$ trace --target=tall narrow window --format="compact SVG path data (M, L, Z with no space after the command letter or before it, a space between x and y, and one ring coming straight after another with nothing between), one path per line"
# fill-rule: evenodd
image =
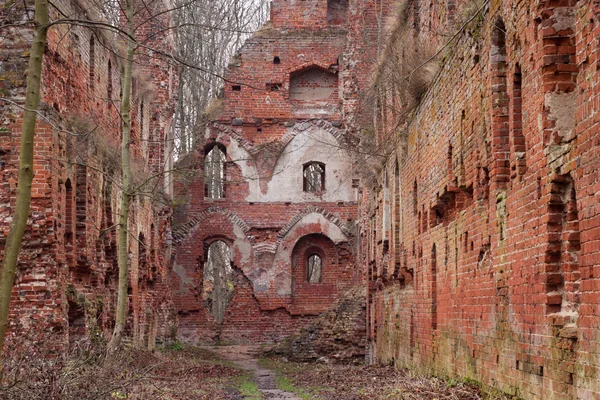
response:
M313 254L309 256L307 264L307 279L309 283L316 283L321 282L322 264L322 259L320 255L316 254Z
M109 102L112 101L113 90L112 75L112 65L110 60L108 60L108 64L107 81L107 97Z
M140 124L141 130L143 130L144 124L144 102L143 99L140 103Z
M382 220L383 228L382 230L383 234L383 239L389 241L390 231L391 221L391 208L390 199L389 180L387 170L384 170L384 200L383 198L384 203L383 216ZM388 247L389 243L388 241Z
M304 165L303 174L303 190L306 192L321 192L325 190L325 165L321 163L317 162L312 162Z
M416 215L417 215L418 209L418 186L416 178L413 184L413 214Z
M437 255L436 246L434 243L432 247L431 260L431 289L432 293L431 298L431 316L432 320L431 325L433 330L436 330L438 325L437 299Z
M225 154L225 148L218 144L215 144L206 154L204 167L204 189L206 198L215 199L220 199L225 197L224 188L226 155Z
M69 266L73 267L75 262L74 249L74 232L75 228L74 217L74 195L72 185L70 179L67 179L65 183L65 211L64 224L65 222L64 231L64 241L65 251Z
M516 64L513 79L513 88L510 105L511 111L511 128L512 134L511 151L513 159L511 161L511 178L516 174L522 175L525 171L526 165L526 147L525 138L523 134L522 107L522 76L520 64Z
M206 261L204 265L203 296L211 313L218 324L222 323L226 309L233 298L234 292L233 269L231 265L230 252L228 244L220 240L212 243L209 247L206 256Z
M90 37L89 46L89 79L88 86L90 91L93 92L94 90L95 66L95 41L93 36Z
M491 92L492 106L492 149L494 156L494 161L492 169L492 178L501 188L505 187L510 175L509 158L510 160L509 129L509 115L508 111L509 101L507 89L506 38L506 30L504 22L500 18L496 20L493 28L490 53L490 57L492 80Z
M400 176L399 165L396 160L395 166L394 181L395 186L394 199L394 224L393 222L394 230L393 228L394 236L394 247L396 263L397 267L400 263L400 231L401 213L400 206L401 202L400 181Z

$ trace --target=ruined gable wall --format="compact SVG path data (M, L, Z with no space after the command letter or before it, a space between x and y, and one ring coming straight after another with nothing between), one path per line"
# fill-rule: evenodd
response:
M221 106L200 144L186 161L197 166L197 175L178 182L176 202L183 204L174 216L176 248L173 267L172 282L180 318L182 337L191 342L227 341L231 342L270 341L281 339L308 325L353 286L359 285L363 275L356 259L357 239L354 225L358 215L356 169L365 166L354 162L357 140L343 118L351 102L358 102L361 88L365 88L376 45L365 41L370 37L349 35L348 31L358 32L365 28L372 32L374 6L369 2L352 3L347 9L348 23L326 22L327 2L291 2L275 1L272 10L272 21L247 41L230 65ZM244 275L225 313L222 325L215 324L202 297L202 276L207 249L211 242L220 238L229 244L236 273ZM226 149L225 180L225 198L209 199L204 196L204 155L217 143ZM315 284L306 283L306 260L297 258L306 256L302 238L315 238L311 245L320 246L325 257L322 282ZM303 165L313 161L325 164L325 191L320 194L303 191ZM364 327L357 327L357 336L364 335ZM370 9L369 20L360 11Z
M114 322L117 278L115 225L118 214L120 159L120 119L118 113L120 102L120 60L105 47L114 45L112 35L75 26L57 25L50 30L44 62L41 110L36 131L36 153L30 224L25 237L12 302L12 332L23 332L21 339L41 340L48 334L47 347L63 347L68 341L101 334L108 339ZM170 295L164 282L166 243L165 236L169 228L169 211L156 200L163 195L155 193L154 203L141 196L132 204L131 231L131 275L133 279L131 290L132 311L130 328L136 339L153 347L154 336L171 336ZM170 86L174 78L167 66L155 61L150 67L155 73L154 78L145 78L142 70L137 75L138 84L132 105L134 136L162 138L157 132L165 132L171 117L159 108L159 103L172 102ZM15 106L5 114L7 131L3 137L6 143L5 186L6 206L2 213L4 235L7 234L15 193L21 111ZM14 58L2 64L7 70L24 74L31 31L12 29L1 46L13 49ZM134 166L140 178L164 162L163 149L158 140L149 150L147 140L133 142ZM68 15L86 17L78 3L61 2L58 6ZM11 100L22 101L24 80L18 80L10 92ZM146 248L139 244L138 238L143 238Z
M598 168L594 100L596 27L598 23L593 2L512 2L492 2L483 22L468 29L448 51L440 71L414 113L406 131L396 130L404 139L386 166L389 195L386 200L384 175L380 175L380 188L363 200L374 219L366 229L370 287L368 318L373 357L380 361L456 377L467 377L520 397L551 399L590 398L598 394L598 289L594 272L600 256L596 245L598 231L594 173Z

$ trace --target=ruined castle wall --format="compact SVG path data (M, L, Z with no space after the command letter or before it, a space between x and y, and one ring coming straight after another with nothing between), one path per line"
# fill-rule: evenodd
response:
M369 266L369 328L373 357L378 360L454 377L467 377L523 398L555 399L592 398L598 395L598 279L594 273L599 262L597 196L598 145L595 121L595 49L598 23L593 2L508 2L493 2L476 23L472 23L449 50L438 73L413 115L393 158L387 162L378 187L362 203L373 219L367 226L366 260Z
M202 143L184 159L186 163L199 165L196 175L184 177L176 183L176 203L180 205L174 215L175 252L173 262L172 286L181 322L180 335L189 342L272 342L289 336L312 322L336 302L345 292L361 284L364 274L357 260L358 170L365 166L356 163L357 138L346 124L345 113L358 101L360 88L366 89L369 69L362 59L373 61L376 47L365 45L365 35L354 36L364 27L372 33L374 6L369 2L349 3L344 1L296 2L275 1L272 6L270 22L246 42L230 65L220 110L216 111ZM209 247L216 241L227 243L233 269L232 285L235 289L220 323L211 312L214 308L212 278L205 276ZM208 152L217 147L226 154L224 196L213 199L206 195L205 163ZM321 190L306 190L305 167L316 162L324 168L325 176ZM317 253L323 260L320 282L307 282L308 258ZM356 326L357 337L364 335L364 327ZM362 12L369 8L368 23Z
M11 306L11 331L20 335L20 339L30 339L60 348L85 336L95 339L100 335L108 339L113 325L118 273L116 258L116 225L120 192L120 59L110 50L115 43L113 35L101 30L94 31L80 26L56 25L49 32L42 79L42 98L36 131L34 177L31 214L23 244ZM152 199L139 195L134 202L130 221L131 285L131 331L136 341L153 346L155 336L172 336L173 317L170 296L165 283L166 235L170 225L167 198L155 191ZM164 146L160 143L169 124L170 114L163 114L164 103L171 101L173 77L168 66L155 62L147 68L156 72L152 77L142 67L137 70L132 109L134 170L140 178L163 168ZM2 211L3 236L7 235L16 191L16 180L22 112L16 105L5 106L2 137L5 161L3 165L5 206ZM2 54L12 58L2 60L2 73L10 75L11 86L3 93L17 104L23 101L25 73L31 32L26 28L10 28L2 44ZM91 9L86 12L83 5L71 2L61 2L56 4L65 13L83 18L96 18ZM21 14L16 13L10 17L18 19ZM149 139L157 141L149 146Z

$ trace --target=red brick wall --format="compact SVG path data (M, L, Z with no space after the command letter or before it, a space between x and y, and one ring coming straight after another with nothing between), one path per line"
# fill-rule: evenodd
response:
M186 158L185 163L199 166L195 175L176 184L176 201L179 205L174 216L176 250L171 281L181 322L180 333L186 340L194 342L213 342L221 340L239 342L271 341L289 336L334 304L346 290L361 283L362 273L356 255L358 240L355 222L358 216L357 191L352 182L357 176L352 143L356 139L342 121L347 111L356 109L360 88L366 89L369 68L373 65L376 47L365 43L370 37L359 33L366 25L370 29L375 25L373 4L359 1L345 16L356 15L350 23L352 36L341 26L342 14L327 22L327 2L274 1L271 11L272 21L247 41L227 71L224 98L202 143ZM238 276L234 298L228 307L222 325L216 324L201 296L205 248L215 237L231 244L232 261ZM204 152L216 141L227 148L225 199L204 199ZM320 246L325 257L322 283L307 284L303 256L293 257L305 247ZM310 161L325 163L325 192L316 194L302 192L302 165ZM294 89L301 89L301 104L293 104ZM354 59L357 46L366 50ZM369 10L367 19L359 12L363 9Z
M115 40L103 31L96 31L91 47L92 31L78 26L56 25L49 32L42 79L42 101L36 131L34 176L31 216L22 249L12 301L11 332L19 332L21 343L28 338L41 342L39 337L50 336L44 345L60 347L84 334L92 337L98 334L109 337L113 326L118 274L116 263L116 236L117 206L120 196L120 172L119 168L120 122L118 111L120 104L120 59L108 50ZM133 202L129 229L134 238L130 239L131 265L131 321L129 328L134 340L145 344L157 337L171 337L174 318L170 296L166 282L166 235L169 228L170 209L163 194L155 193L153 200L140 196ZM133 138L157 139L151 147L147 141L136 140L132 143L134 166L138 178L163 168L164 152L163 140L171 118L166 106L172 102L174 76L165 62L154 59L151 65L144 64L139 54L142 67L138 67L132 107ZM3 171L5 177L1 195L6 201L2 208L0 225L5 238L14 204L22 110L9 104L0 104L6 112L6 129L0 138L6 161ZM6 32L10 40L2 42L3 71L14 77L11 88L7 88L6 96L18 103L22 101L24 68L30 32L25 28L12 28ZM82 12L78 4L65 2L58 4L72 16ZM135 239L144 237L146 249ZM144 102L144 116L139 115Z
M383 236L384 178L379 176L380 187L362 197L366 218L363 225L367 239L364 250L370 273L369 324L372 354L377 360L451 376L468 377L523 398L556 399L593 398L600 393L598 382L598 278L594 273L600 261L597 186L598 157L595 90L595 73L598 17L591 2L541 2L509 1L492 3L481 25L470 26L451 48L429 90L420 103L393 157L386 164L391 203L390 231L397 235L387 244ZM459 16L466 3L454 2Z

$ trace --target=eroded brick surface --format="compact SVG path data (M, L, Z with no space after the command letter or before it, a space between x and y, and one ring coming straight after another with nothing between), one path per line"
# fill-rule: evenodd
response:
M31 213L21 252L11 307L9 337L23 344L28 338L38 345L61 350L68 343L85 337L109 339L114 321L118 275L116 255L116 227L121 189L120 180L120 58L109 50L116 43L113 35L101 30L94 31L80 26L56 25L49 32L42 77L42 99L35 136L35 174L33 183ZM170 207L168 198L161 189L147 197L139 194L133 203L129 225L130 235L130 320L127 328L134 341L153 347L155 338L173 337L176 320L166 279L167 233L170 229ZM165 140L168 136L176 77L168 64L139 52L137 58L132 108L133 131L132 138L133 167L138 182L165 169ZM25 26L2 28L0 43L0 77L2 96L16 103L0 102L2 129L0 135L2 208L0 216L0 235L2 246L7 235L15 200L22 111L17 105L24 100L25 75L32 32ZM85 16L78 2L61 1L55 5L71 16ZM20 21L25 11L17 7L3 8L2 22ZM157 27L158 21L141 26L138 32L140 38ZM147 44L165 50L170 44L151 40ZM54 9L50 18L60 18Z
M362 283L363 276L357 257L357 189L352 181L357 177L355 156L356 134L355 113L359 98L359 88L366 89L369 68L374 60L376 48L366 42L375 32L374 6L366 1L350 5L344 1L275 1L272 6L270 22L246 42L226 73L224 98L202 141L184 162L197 168L196 175L183 177L176 185L176 202L181 204L174 216L174 237L176 244L171 282L179 315L181 336L191 342L268 342L288 337L333 305L346 290ZM203 294L204 265L210 245L215 239L229 243L235 274L235 294L227 308L222 324L217 323ZM224 198L210 199L205 188L205 154L216 146L226 151ZM324 191L308 192L303 177L304 167L311 162L321 163L325 171ZM307 282L307 262L311 254L319 254L323 261L321 282Z
M444 58L439 72L411 118L394 155L385 165L388 183L382 173L379 186L362 198L363 209L370 210L363 224L366 239L365 260L369 269L369 333L374 359L451 376L467 377L527 399L591 399L600 396L598 373L600 367L599 314L599 253L598 174L599 162L597 80L598 15L594 1L493 1L459 38ZM409 36L445 42L427 27L450 25L445 3L409 18ZM475 13L465 2L452 2L452 13ZM386 140L381 128L379 141Z

